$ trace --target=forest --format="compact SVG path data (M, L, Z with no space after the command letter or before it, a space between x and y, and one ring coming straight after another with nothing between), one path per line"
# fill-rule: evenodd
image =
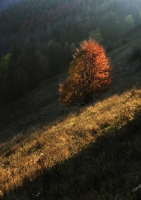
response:
M0 101L15 100L32 88L37 87L40 82L41 81L51 76L55 76L65 70L67 71L75 49L83 39L87 39L91 36L95 40L99 35L101 38L100 43L105 47L107 51L111 51L110 46L114 40L124 35L134 28L141 24L141 0L70 0L47 0L0 0L0 78Z

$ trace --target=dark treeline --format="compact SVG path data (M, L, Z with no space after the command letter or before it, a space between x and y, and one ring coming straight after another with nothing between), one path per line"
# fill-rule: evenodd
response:
M8 6L13 4L17 2L20 2L22 0L0 0L0 12L3 10L8 8Z
M5 0L0 0L1 5L0 8L0 53L1 60L0 67L0 77L4 77L0 81L4 88L9 91L8 85L12 86L12 79L10 83L6 83L7 72L9 76L17 70L19 74L28 80L26 88L31 88L41 80L51 75L55 75L61 72L66 67L67 67L72 59L72 53L75 47L78 46L79 42L88 37L92 31L98 29L103 38L103 44L109 44L117 38L126 33L133 28L141 23L141 0L60 0L13 0L9 1ZM0 96L4 96L6 94L5 89L0 88ZM43 77L39 72L43 67L46 72ZM33 74L36 74L36 78L32 78ZM42 60L48 64L43 64ZM11 68L14 70L11 72ZM16 78L20 80L22 78ZM38 62L34 61L38 60Z

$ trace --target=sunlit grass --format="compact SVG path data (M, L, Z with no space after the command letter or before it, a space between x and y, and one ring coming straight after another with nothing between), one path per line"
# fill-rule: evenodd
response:
M83 149L87 147L89 143L94 142L99 136L104 134L105 131L109 131L115 128L120 128L126 125L130 121L134 119L134 115L139 108L141 108L141 90L136 89L133 97L130 90L120 95L114 95L95 103L83 108L79 114L76 112L69 114L66 118L56 125L48 126L43 127L33 131L29 135L25 136L22 133L16 136L10 141L5 143L1 143L0 146L1 153L0 154L0 195L2 196L4 192L8 192L22 185L24 179L27 178L30 180L34 180L44 169L48 169L53 167L56 163L60 163L74 156L79 153Z

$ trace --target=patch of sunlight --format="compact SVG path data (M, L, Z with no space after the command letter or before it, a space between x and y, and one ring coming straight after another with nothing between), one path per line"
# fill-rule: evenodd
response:
M131 91L128 91L118 96L117 94L110 97L87 107L78 115L74 113L69 115L61 122L56 125L53 125L45 128L41 128L32 132L29 136L25 137L22 135L13 140L13 145L11 142L11 146L15 146L10 156L4 157L4 162L2 155L0 158L1 162L1 166L5 162L9 168L9 175L6 181L9 182L8 189L13 188L12 182L10 183L11 178L12 180L12 169L14 165L19 170L16 172L18 179L14 179L14 184L18 187L20 182L22 182L25 176L29 178L36 177L36 173L40 164L36 162L37 158L41 160L44 168L52 167L58 162L63 162L64 160L74 156L74 155L79 153L82 149L87 147L92 144L99 135L98 133L110 132L123 127L130 121L134 119L134 115L136 111L141 105L140 95L131 96ZM3 191L6 185L5 179L3 178L2 190L0 190L0 196L2 196ZM5 144L5 152L8 152L9 148L6 148L6 142ZM44 157L40 158L41 153L43 153ZM4 143L0 145L4 147ZM8 147L10 148L10 142Z

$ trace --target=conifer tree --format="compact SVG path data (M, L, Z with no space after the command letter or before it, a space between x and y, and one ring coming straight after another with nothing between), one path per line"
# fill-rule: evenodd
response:
M90 38L89 37L89 41L85 40L80 43L80 48L76 49L76 50L73 61L70 64L69 75L65 82L59 85L59 103L62 105L77 104L75 103L84 104L91 102L93 94L97 93L104 92L110 89L112 79L110 75L111 66L110 63L110 59L106 57L104 48L95 41Z

